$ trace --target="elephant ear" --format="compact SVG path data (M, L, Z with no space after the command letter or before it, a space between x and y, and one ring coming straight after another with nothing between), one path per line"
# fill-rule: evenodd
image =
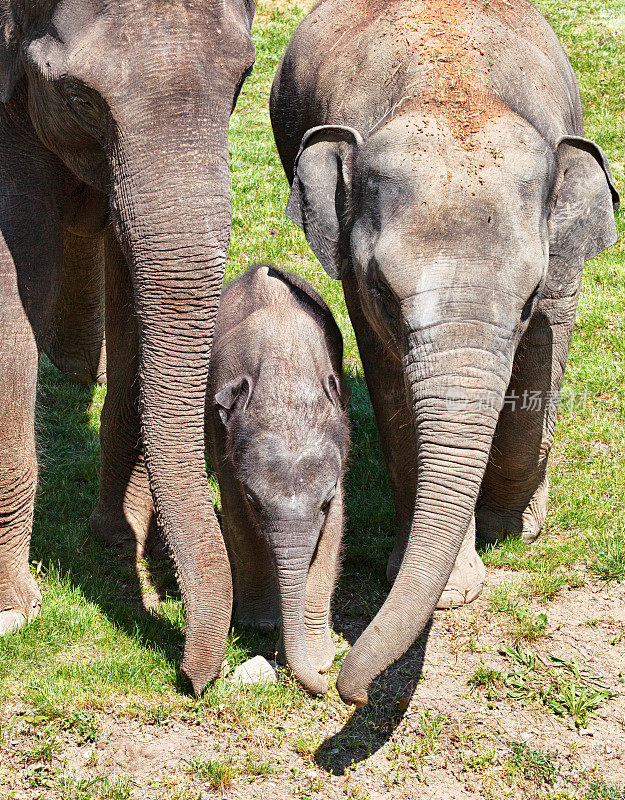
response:
M255 0L244 0L244 8L245 18L249 29L251 30L255 12Z
M14 17L13 0L0 0L0 102L6 102L11 98L14 88L22 73L18 35Z
M235 410L239 410L243 411L247 408L252 393L253 383L251 377L244 375L232 381L227 384L215 394L215 402L217 411L224 425L228 424Z
M344 277L349 269L349 231L352 221L351 201L354 166L358 149L363 143L362 135L352 127L340 125L325 125L309 129L302 139L299 152L294 165L294 176L285 215L302 228L311 248L328 274L335 279Z
M322 378L322 383L325 393L334 406L344 411L347 409L351 396L351 391L348 386L332 373L328 373Z
M564 136L557 142L556 151L558 174L549 222L550 244L550 257L558 260L562 265L577 264L590 260L617 241L617 233L613 213L618 209L620 200L605 153L598 145L584 138L575 136Z

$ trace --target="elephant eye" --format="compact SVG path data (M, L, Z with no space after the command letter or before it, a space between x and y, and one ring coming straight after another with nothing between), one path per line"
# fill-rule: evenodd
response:
M257 512L261 510L261 506L260 502L253 492L248 489L245 493L246 499L253 509Z
M382 310L386 317L393 321L397 319L398 315L397 301L394 294L386 282L379 277L376 282L376 291L380 299Z
M82 122L93 125L98 120L100 113L100 108L90 92L81 86L72 82L64 84L62 88L65 99L76 117Z

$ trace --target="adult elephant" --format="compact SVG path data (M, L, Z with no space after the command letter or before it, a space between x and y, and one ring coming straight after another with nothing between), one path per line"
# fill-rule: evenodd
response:
M213 328L220 293L230 229L227 125L239 88L255 57L249 29L254 11L250 0L1 0L0 13L0 295L0 632L7 632L36 615L42 599L28 569L28 556L36 481L34 413L38 353L44 350L58 367L77 380L90 381L103 375L102 336L105 316L108 391L102 415L100 499L91 521L96 534L107 541L130 542L142 553L155 508L174 561L187 615L184 669L197 691L219 672L230 618L232 589L228 559L208 488L204 459L204 402Z
M297 29L276 75L271 96L271 119L280 156L292 188L286 214L303 227L311 247L330 276L341 279L358 342L394 492L398 534L387 572L395 582L384 605L344 661L336 686L345 702L364 705L371 680L407 650L423 628L443 593L460 603L479 593L483 568L474 549L474 518L480 532L490 536L509 530L533 539L544 521L547 499L546 467L556 419L554 398L561 387L584 263L617 240L613 212L619 203L605 155L597 145L583 138L581 101L574 74L557 38L542 16L526 0L394 0L360 4L349 0L323 0Z

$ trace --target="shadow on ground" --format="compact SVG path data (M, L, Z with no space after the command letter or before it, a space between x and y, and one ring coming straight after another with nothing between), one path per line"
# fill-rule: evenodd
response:
M171 665L179 666L185 640L179 623L168 620L166 615L150 613L149 609L168 599L181 599L170 561L151 559L137 567L133 554L97 542L89 526L89 516L98 499L99 445L96 404L103 398L104 389L72 384L43 357L40 365L37 422L40 474L30 560L52 566L81 590L85 598L98 606L110 621L146 647L161 650ZM351 644L382 605L388 591L385 575L386 558L392 546L393 507L366 385L362 376L351 376L352 457L346 481L348 488L345 568L333 604L341 614L338 629ZM370 747L375 749L392 731L398 708L397 698L415 687L421 671L420 649L428 635L380 679L367 709L356 712L339 741L321 748L326 755L346 741L353 741L369 730ZM278 636L238 627L234 631L235 650L245 653L263 652L272 657ZM189 693L191 686L178 671L177 690ZM145 600L146 577L156 588Z
M422 675L426 647L432 621L430 620L418 640L403 657L388 668L371 686L368 705L355 711L345 726L338 732L323 742L314 755L315 763L329 773L342 776L352 765L365 760L385 745L403 718ZM340 624L335 624L336 631L342 632ZM353 634L354 630L351 625L348 633Z
M182 655L183 635L179 627L165 618L148 612L141 589L141 579L133 554L114 547L107 547L96 540L89 526L89 516L98 499L99 439L91 407L99 389L73 384L65 378L43 357L40 365L37 410L37 441L39 460L39 483L32 538L31 561L40 562L45 570L49 564L73 584L79 586L86 599L97 605L110 621L130 635L137 637L144 647L161 649L171 664L178 664ZM146 564L146 571L155 584L160 599L180 597L169 560L156 560ZM187 691L191 685L178 673L177 690Z

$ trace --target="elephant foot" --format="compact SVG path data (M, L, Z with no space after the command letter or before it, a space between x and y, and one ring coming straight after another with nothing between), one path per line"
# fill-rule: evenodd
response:
M148 522L143 518L137 518L131 513L127 511L121 515L112 514L98 505L90 517L90 525L95 537L106 545L115 547L134 554L138 559L148 556L160 559L168 558L168 552L165 544L159 534L153 514L150 514Z
M546 518L548 507L548 479L546 475L524 511L494 509L485 503L478 505L476 512L477 533L482 540L491 543L497 542L507 536L518 537L528 543L533 542L540 534Z
M336 650L335 644L332 640L329 628L320 636L306 636L306 644L310 662L314 669L320 673L325 673L330 669L333 663Z
M236 623L257 628L264 632L268 633L276 629L280 626L281 619L278 595L265 595L260 598L257 594L252 598L243 594L240 590L238 592L235 583L235 604L234 619Z
M84 385L90 385L94 383L102 385L106 383L106 355L104 341L101 348L92 353L76 354L71 354L55 351L51 349L49 355L50 359L57 369L73 382Z
M475 548L475 520L473 519L469 526L457 557L450 577L436 606L437 609L444 609L455 608L473 602L482 592L485 583L486 571L483 563Z
M235 612L234 619L237 624L258 628L264 633L268 633L278 628L280 624L280 619L279 615L275 616L265 613L252 614L247 611Z
M30 574L24 580L24 586L10 591L6 599L0 596L0 636L14 632L37 617L41 610L42 598L38 587Z
M27 622L26 616L18 611L8 610L6 611L0 612L0 636L11 633L18 630L20 628Z

